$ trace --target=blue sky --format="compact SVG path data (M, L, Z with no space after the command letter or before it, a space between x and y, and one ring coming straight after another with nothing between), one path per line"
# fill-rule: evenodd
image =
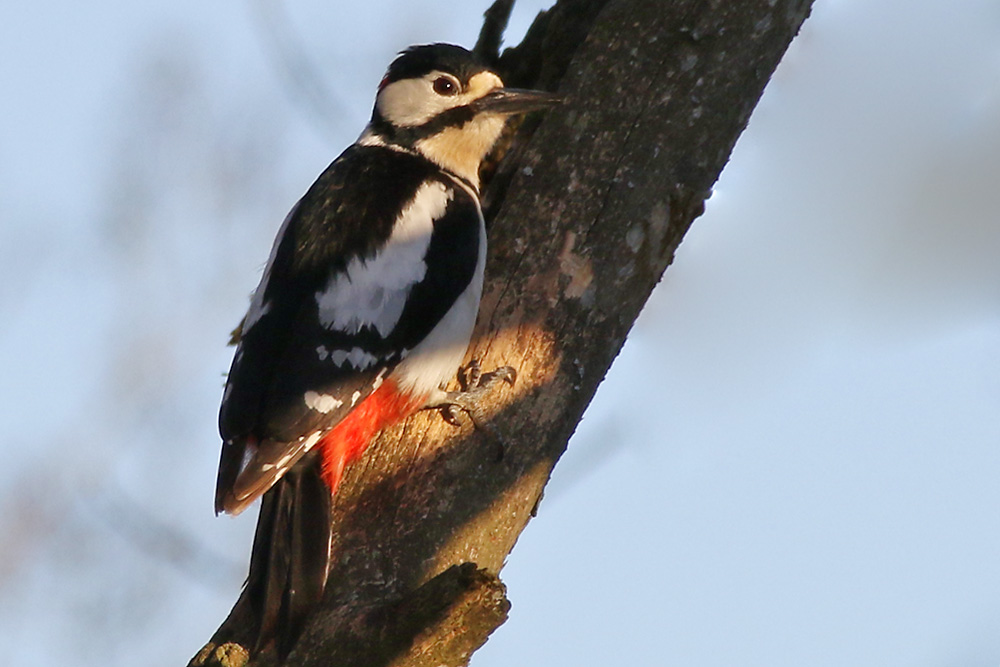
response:
M502 572L513 604L511 617L473 661L473 665L997 665L1000 659L1000 203L1000 11L995 2L912 3L901 0L821 0L769 86L701 218L694 224L556 470L537 519L530 523ZM413 42L473 42L485 3L373 3L346 8L304 0L283 4L282 24L261 16L262 2L48 2L0 7L0 314L0 416L6 462L0 476L0 650L14 664L135 664L184 664L228 612L242 579L254 519L215 518L211 511L218 442L214 420L230 353L223 342L245 307L282 216L324 166L357 135L370 111L372 90L395 51ZM305 100L274 55L274 34L295 40L324 92ZM524 3L515 15L514 33L522 31L539 5Z

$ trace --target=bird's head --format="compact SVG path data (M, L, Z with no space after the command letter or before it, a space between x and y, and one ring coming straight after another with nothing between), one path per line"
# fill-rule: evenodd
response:
M365 134L373 141L397 145L415 151L476 185L480 163L499 137L508 116L549 107L561 101L557 96L546 92L505 88L499 76L465 48L447 44L432 44L411 47L400 54L389 67L379 87L371 123Z

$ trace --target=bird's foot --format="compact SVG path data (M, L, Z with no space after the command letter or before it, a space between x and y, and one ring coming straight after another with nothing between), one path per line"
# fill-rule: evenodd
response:
M446 392L435 406L441 410L443 418L451 424L457 426L461 424L458 413L465 412L477 428L483 428L487 420L482 404L485 397L502 381L513 387L516 380L516 372L513 367L504 366L483 374L478 360L472 360L465 366L459 369L458 376L460 391Z
M483 407L484 400L501 382L513 386L516 380L516 370L508 365L483 374L478 360L473 360L459 370L458 375L460 390L451 392L444 392L438 401L429 407L439 409L445 421L455 426L461 426L460 412L466 413L476 428L482 431L498 443L499 449L498 459L503 457L504 442L488 423L488 419Z

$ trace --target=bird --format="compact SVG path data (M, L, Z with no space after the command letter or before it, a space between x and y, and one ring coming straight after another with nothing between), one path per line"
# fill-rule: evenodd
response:
M466 400L441 388L458 370L468 346L479 308L486 255L486 233L480 199L479 166L496 141L509 117L554 106L562 100L550 92L506 88L498 74L473 53L457 45L440 43L412 46L396 55L378 86L371 119L358 138L326 168L284 219L243 321L234 333L236 347L218 416L222 445L215 496L216 513L238 514L262 496L247 580L239 603L249 604L256 628L255 652L273 645L280 654L287 654L322 595L328 578L332 529L330 508L346 466L359 458L378 431L426 407L443 407L450 422L454 406L473 412L476 394ZM498 373L495 377L510 380L513 373Z

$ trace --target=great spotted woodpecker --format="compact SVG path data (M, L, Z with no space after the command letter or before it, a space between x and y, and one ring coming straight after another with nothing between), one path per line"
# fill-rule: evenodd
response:
M256 651L276 640L278 651L286 652L326 586L331 532L330 505L346 466L359 457L377 431L445 398L440 386L455 374L469 343L482 289L486 241L478 188L480 163L497 139L508 116L552 106L559 99L549 93L504 88L501 79L470 52L456 45L437 44L411 47L393 60L379 86L371 120L355 144L346 149L321 175L285 219L242 325L219 416L223 444L216 491L216 511L237 514L263 494L247 583L239 604L248 604L258 625Z

